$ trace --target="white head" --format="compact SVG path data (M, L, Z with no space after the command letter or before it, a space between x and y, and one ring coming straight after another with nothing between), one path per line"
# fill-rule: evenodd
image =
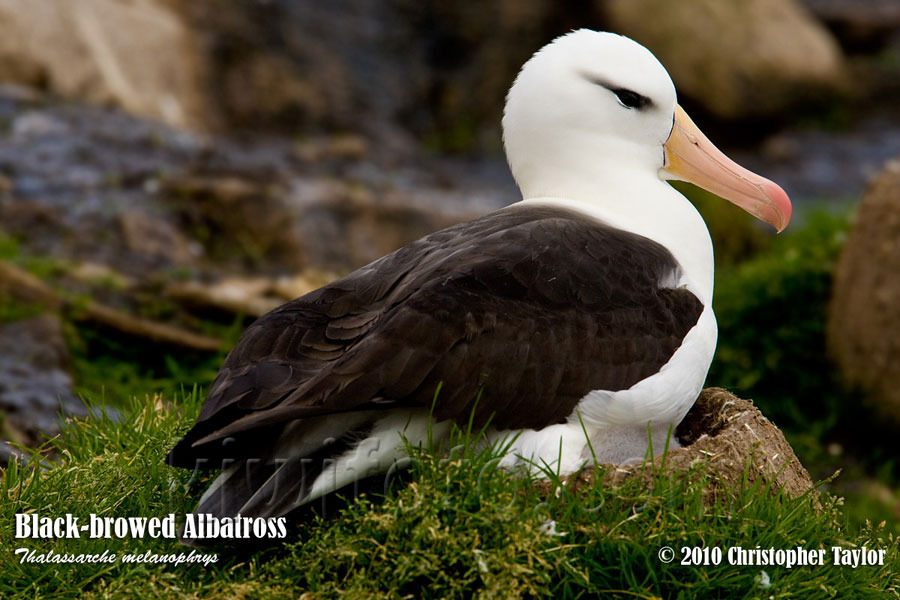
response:
M583 29L562 36L536 53L522 68L508 95L503 119L504 141L511 168L525 195L545 195L553 191L530 188L551 185L543 171L560 163L574 167L583 160L588 160L591 173L596 174L601 155L617 156L617 162L632 162L639 168L657 170L663 166L662 146L671 132L676 101L675 88L666 70L646 48L625 37Z
M678 106L674 84L663 66L648 49L623 36L582 29L562 36L538 51L523 67L509 92L503 118L504 142L511 170L525 198L554 197L578 199L614 185L621 187L645 177L688 180L731 201L782 230L790 216L790 204L784 192L773 183L743 169L715 149Z

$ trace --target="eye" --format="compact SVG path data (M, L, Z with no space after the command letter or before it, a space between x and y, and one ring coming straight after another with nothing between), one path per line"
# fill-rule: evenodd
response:
M619 102L626 108L642 110L652 104L652 102L649 98L630 90L622 88L609 88L616 96Z
M582 72L581 75L592 84L600 86L610 91L615 95L622 106L629 109L643 110L653 105L653 101L649 98L631 90L626 88L618 87L607 80L587 72Z

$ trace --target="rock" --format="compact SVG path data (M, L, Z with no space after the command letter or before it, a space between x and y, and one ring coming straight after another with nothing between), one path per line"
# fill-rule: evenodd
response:
M466 206L456 196L458 192L425 187L412 191L394 187L365 187L322 178L295 181L293 200L300 209L299 219L311 263L321 268L338 272L352 270L379 258L410 242L447 226L480 216L484 212Z
M262 267L273 265L292 270L302 269L306 264L304 244L296 227L296 214L284 199L284 189L275 181L258 181L230 174L216 176L190 175L163 180L161 194L180 220L182 229L187 231L204 246L207 254L222 261L236 259L248 265Z
M13 441L32 446L39 446L45 439L59 433L58 413L82 417L88 414L87 406L72 393L72 381L66 370L70 360L63 335L62 325L58 318L50 315L43 315L0 326L0 441ZM0 449L0 462L4 462L17 453L4 444Z
M827 330L829 351L839 366L844 380L849 386L867 392L873 404L882 416L900 425L900 280L897 276L900 270L900 158L888 163L882 173L871 182L859 206L855 223L847 239L836 269L832 301L830 305Z
M294 151L298 158L310 163L316 163L328 160L340 159L349 160L361 160L369 156L371 149L367 140L362 136L345 134L336 136L318 136L298 142L294 147Z
M371 3L349 12L343 3L273 2L235 3L227 0L200 0L196 2L170 2L196 32L211 71L210 89L229 127L243 130L276 127L315 131L344 124L365 104L380 101L374 97L364 98L358 95L353 83L354 63L338 50L345 44L348 51L356 53L372 67L377 65L381 52L373 52L371 39L379 34L367 25L366 19L372 11Z
M58 136L64 136L69 135L70 130L66 123L53 115L43 111L37 110L33 110L24 112L13 120L10 128L13 138L17 140L24 140L35 137Z
M802 0L807 8L833 31L844 47L851 51L872 53L881 50L888 42L891 36L900 31L900 4L894 0Z
M17 359L28 364L56 370L66 370L70 365L70 358L63 334L62 323L57 317L49 315L42 315L25 320L9 323L0 327L0 352L6 356L15 355Z
M27 459L23 453L13 447L8 443L4 441L0 441L0 465L7 465L10 461L15 460L26 461Z
M191 134L114 110L58 102L47 97L38 105L8 97L0 87L0 122L10 126L0 129L0 167L6 190L0 190L0 222L5 233L16 238L23 253L56 256L68 261L101 263L142 280L158 271L194 272L209 267L212 261L194 235L204 231L201 218L198 232L185 228L197 222L186 218L197 213L161 197L181 180L201 178L206 189L217 186L226 193L232 179L248 182L252 193L278 188L297 164L291 141L268 140L263 144ZM234 202L249 200L249 206L232 209L237 218L256 206L263 210L278 204L263 198L230 195ZM274 264L274 269L293 271L297 263L297 254L289 254L287 264ZM220 246L238 247L250 238L236 239L218 237ZM186 184L184 191L187 199L198 198L206 192ZM252 226L241 225L234 231L245 236ZM263 258L277 263L277 256L263 253ZM210 207L200 199L196 208ZM250 263L254 258L243 256L238 259ZM262 239L279 238L279 232ZM218 179L227 180L220 185L213 182Z
M173 4L198 33L210 62L212 93L221 106L227 128L310 134L353 132L378 140L378 156L415 153L416 147L409 133L438 147L464 151L476 147L500 148L499 121L505 95L522 62L549 40L573 28L596 23L595 10L587 3L562 9L542 0L493 0L476 3L451 3L434 0L336 0L329 2L197 0Z
M41 92L30 86L6 82L0 82L0 102L8 102L10 101L22 104L38 104L43 100Z
M181 127L195 128L207 126L209 109L204 96L204 60L200 57L192 35L178 16L157 0L84 0L77 2L66 0L42 0L38 2L22 2L18 0L0 0L0 80L46 88L56 94L102 104L110 104Z
M844 91L845 62L839 47L829 32L793 0L699 0L692 2L672 2L668 0L608 0L603 4L612 29L633 38L653 51L670 73L681 95L689 97L720 118L772 117L778 115L792 106Z
M378 140L379 156L415 153L417 148L410 131L434 145L460 150L478 145L499 148L499 121L504 95L522 62L549 39L588 22L595 11L589 6L559 10L542 0L495 0L472 5L424 0L337 0L330 2L195 0L186 3L173 0L47 0L22 4L19 0L0 0L0 80L45 88L60 96L113 105L181 127L301 135L352 133Z
M181 2L173 0L45 0L23 4L18 0L0 0L0 80L45 88L60 96L113 105L181 127L301 135L352 133L378 140L379 156L411 155L418 149L410 132L433 145L462 151L477 146L499 148L499 119L505 94L521 63L548 40L577 26L596 24L595 10L588 5L560 10L542 0L495 0L471 5L425 0L337 0L330 2L196 0Z
M133 254L149 267L161 267L173 264L190 265L198 253L190 240L166 220L152 216L138 208L118 214L118 222L125 245Z
M656 457L656 466L668 472L685 472L701 462L706 462L709 482L704 491L707 501L713 502L727 496L739 485L750 486L761 478L767 485L771 484L772 493L782 490L794 499L813 490L813 482L779 429L761 414L752 402L741 399L720 388L708 388L703 391L695 404L677 429L675 434L684 447L668 451L664 465L660 457ZM643 464L611 466L604 472L605 481L613 486L637 476L649 484L653 479L655 470ZM593 468L588 468L573 476L570 480L574 490L593 483L597 473Z
M474 3L444 2L437 0L395 0L394 5L402 25L393 29L393 38L408 58L401 61L410 70L412 87L402 100L400 116L404 125L432 145L449 151L468 151L474 148L499 149L500 131L498 127L506 94L521 66L534 52L557 36L579 27L590 27L597 24L594 8L587 2L559 4L540 0L492 1Z
M0 172L6 180L6 193L0 195L0 221L5 234L15 238L22 254L53 257L71 263L101 264L138 281L169 281L174 273L207 281L230 275L271 277L306 272L309 265L328 271L353 269L433 230L496 209L520 198L502 156L487 160L435 159L421 155L392 168L369 156L384 152L359 135L309 137L306 142L282 139L250 140L186 134L165 126L115 111L45 100L37 106L6 97L0 87L0 122L21 123L16 131L0 128Z

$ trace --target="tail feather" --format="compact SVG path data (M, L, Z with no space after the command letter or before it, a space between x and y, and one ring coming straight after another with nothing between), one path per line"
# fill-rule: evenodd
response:
M329 419L301 428L287 425L280 436L268 444L268 455L261 459L242 459L222 472L203 496L194 512L198 516L209 514L217 518L271 518L282 517L320 498L331 506L335 493L354 496L362 490L384 489L386 475L397 462L406 458L403 439L414 445L425 443L432 433L441 439L449 429L449 421L429 426L430 417L426 411L414 410L369 414L364 421L360 412L352 419ZM185 538L182 531L182 542L191 545L214 544L217 540Z
M284 515L313 499L309 496L314 484L328 466L351 448L347 442L336 442L320 449L311 455L295 457L281 464L271 475L247 500L238 511L241 515L257 517L276 517Z
M371 428L371 423L344 432L338 439L328 437L315 444L310 444L308 435L304 440L286 440L293 443L274 443L272 454L263 459L242 459L225 469L212 483L203 495L193 513L198 516L209 514L217 518L245 517L258 518L281 517L314 499L310 495L313 485L326 469L351 449ZM181 542L194 546L215 543L216 540L186 538L182 529Z

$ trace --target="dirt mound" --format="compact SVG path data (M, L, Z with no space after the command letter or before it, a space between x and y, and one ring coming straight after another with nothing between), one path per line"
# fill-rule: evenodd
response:
M676 435L684 447L669 451L662 468L671 472L685 472L700 461L706 461L711 480L705 491L710 502L730 493L746 476L746 485L751 485L761 478L772 483L772 490L783 489L790 497L797 497L809 491L813 486L811 479L779 429L756 408L751 401L741 399L721 388L706 388L701 394L696 403L677 429ZM649 465L637 464L612 467L605 472L605 482L615 485L635 476L650 482L654 475ZM597 472L590 467L576 475L572 484L576 490L583 485L592 486ZM661 464L661 457L656 457L657 464Z
M836 270L832 301L829 312L828 331L829 351L840 367L845 382L851 387L867 392L880 414L900 425L900 277L900 158L887 164L883 172L871 182L859 207L855 225L848 237Z

